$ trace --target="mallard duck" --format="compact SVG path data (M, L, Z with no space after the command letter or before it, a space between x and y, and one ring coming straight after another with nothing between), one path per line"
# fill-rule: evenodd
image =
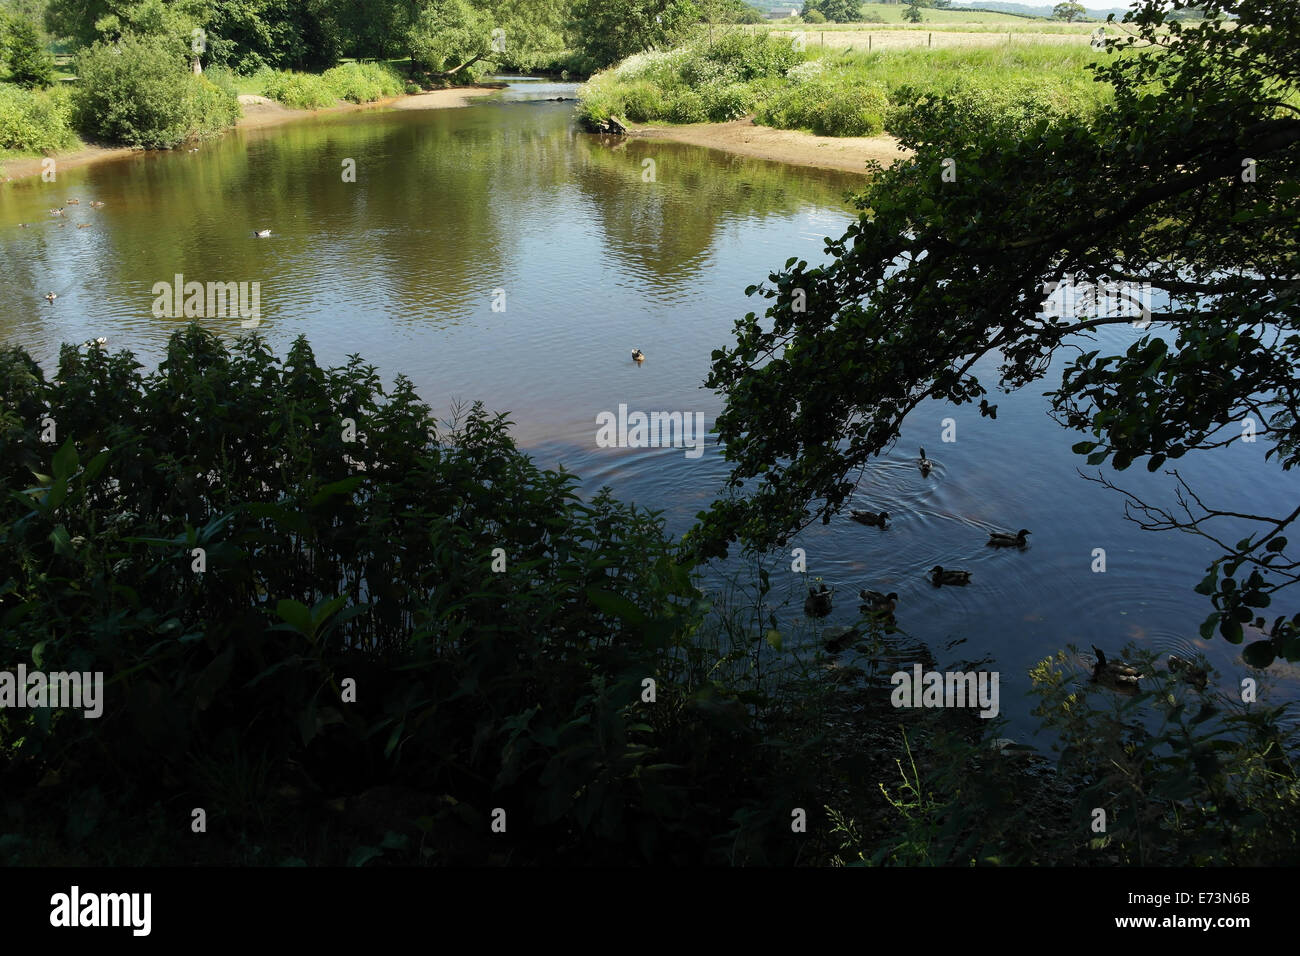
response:
M878 513L868 511L851 509L850 514L852 520L866 525L880 527L885 527L890 515L885 510Z
M1198 689L1205 689L1208 683L1208 668L1195 665L1192 662L1171 653L1168 659L1168 668L1171 673L1179 675L1185 681Z
M1027 543L1026 538L1031 532L1026 529L1020 529L1015 535L1002 532L990 532L990 536L989 545L997 547L1025 547Z
M77 228L80 229L90 228L92 224L86 223L81 223L83 224L78 224Z
M869 589L862 589L859 594L864 606L874 612L887 612L892 615L896 609L899 595L895 592L884 593Z
M932 582L936 585L967 585L971 579L972 573L967 570L947 569L936 565L930 572Z
M826 628L822 635L823 646L832 653L839 653L846 649L853 641L861 636L861 632L854 627L846 626L833 626Z
M106 204L102 201L93 201L89 203L91 208L103 208Z
M252 233L254 238L269 238L272 234L270 229L263 229L261 230L256 230Z
M922 446L918 463L920 471L923 477L927 476L933 468L933 463L928 459L924 448Z
M48 302L52 303L58 298L58 294L52 291L47 293L44 297Z
M644 361L645 357L639 348L634 348L632 351L632 357L635 362L640 363Z
M1104 653L1094 645L1093 649L1097 659L1094 665L1092 680L1120 693L1132 694L1138 691L1138 681L1144 676L1136 667L1121 661L1107 661Z
M50 210L50 214L53 216L63 216L65 212L63 208L55 208Z
M80 201L74 198L75 199L70 199L66 200L66 205L79 205Z
M806 615L814 617L824 617L830 614L832 609L832 598L833 592L827 589L826 584L821 584L819 590L810 587L808 596L805 600L804 608Z

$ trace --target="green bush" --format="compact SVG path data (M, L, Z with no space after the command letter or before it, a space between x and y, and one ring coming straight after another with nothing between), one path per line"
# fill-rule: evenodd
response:
M341 65L328 70L321 76L337 98L359 104L397 95L403 91L404 82L393 70L382 64L353 62Z
M0 86L0 148L24 152L50 152L74 146L79 141L71 125L71 93L65 89L55 88L48 91L30 91L6 84Z
M275 100L291 109L314 110L337 105L339 98L331 83L322 76L292 71L267 71L258 75L263 95Z
M54 382L21 350L0 351L0 666L104 672L103 716L0 709L0 777L9 796L29 800L21 829L51 857L67 846L101 860L120 838L131 859L272 861L293 857L337 865L391 852L405 862L490 863L498 857L488 819L494 807L509 807L512 862L723 862L736 846L737 808L786 796L764 778L773 764L734 693L712 682L718 665L694 641L706 606L657 516L598 494L579 497L571 474L541 470L513 446L505 420L472 408L443 432L404 378L387 391L358 356L342 368L322 369L302 338L280 359L258 339L223 340L193 325L173 335L159 368L145 376L131 354L64 346ZM150 807L204 806L221 841L148 841ZM797 850L770 821L789 814L786 803L753 825L789 861ZM46 417L73 424L57 449L40 441ZM82 846L87 801L94 790L98 828L95 844ZM641 700L647 675L659 684L654 707ZM329 805L354 807L353 825ZM347 680L356 682L355 701L341 697Z
M192 75L180 46L165 37L127 35L116 45L100 42L85 50L77 59L78 82L73 95L74 114L79 127L91 138L142 148L169 148L187 140L215 136L238 120L239 108L236 97L205 79Z
M701 90L708 119L714 122L725 122L741 118L754 110L756 98L754 91L743 83L734 83L724 87L709 87Z
M958 145L992 132L1010 139L1019 139L1029 135L1038 124L1055 122L1065 118L1084 118L1093 104L1086 97L1074 95L1068 88L1055 88L1028 81L998 85L962 79L949 89L940 92L908 85L891 90L885 123L890 132L902 138L920 137L918 141L946 142Z
M764 102L756 114L759 122L778 128L805 129L819 135L836 136L864 136L877 135L883 131L888 103L885 93L877 87L866 85L861 77L847 74L829 74L780 90Z
M621 115L634 122L643 123L662 119L668 114L668 105L665 97L658 87L649 82L641 81L619 88L622 95L622 106Z
M681 89L676 92L669 107L668 119L675 123L698 123L708 121L709 117L707 108L703 95L695 90L687 89Z

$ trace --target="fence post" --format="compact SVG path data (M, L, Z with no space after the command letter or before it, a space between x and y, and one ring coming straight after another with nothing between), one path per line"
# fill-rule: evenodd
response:
M932 40L933 36L932 32L928 34L928 47L932 49Z
M825 47L824 32L823 30L820 35L821 39L821 45L823 48Z
M868 48L870 52L872 48L872 36L869 32L868 37Z

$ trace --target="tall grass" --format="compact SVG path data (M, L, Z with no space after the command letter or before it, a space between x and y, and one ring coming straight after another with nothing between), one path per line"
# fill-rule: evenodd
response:
M711 46L701 44L672 51L639 54L592 78L581 92L580 118L593 125L615 115L637 122L686 122L721 121L752 113L761 124L834 136L874 135L886 131L900 133L910 128L918 102L938 96L951 97L953 109L1011 129L1024 129L1032 120L1065 115L1087 116L1109 100L1109 88L1094 81L1087 66L1100 56L1090 49L1044 44L989 48L910 49L869 52L811 50L803 54L788 47L784 39L739 32Z

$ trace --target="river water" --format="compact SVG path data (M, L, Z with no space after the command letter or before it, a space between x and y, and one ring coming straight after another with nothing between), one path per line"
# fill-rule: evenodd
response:
M597 445L597 415L619 410L698 412L711 427L720 401L702 386L713 350L728 344L733 321L758 303L742 292L792 255L814 260L853 217L845 196L863 181L847 174L790 167L662 141L604 141L577 131L572 119L573 84L520 82L466 109L428 111L373 110L317 117L279 127L237 131L194 152L139 155L60 173L55 184L26 179L0 189L0 343L22 345L51 370L60 343L102 336L154 366L169 335L189 320L153 317L155 282L260 282L260 330L280 354L305 333L322 364L342 363L353 352L376 364L386 380L404 373L440 415L461 399L511 413L516 439L545 465L564 464L590 491L607 484L621 497L664 511L670 531L683 532L717 492L728 472L716 443L694 458L679 448L604 448ZM791 544L807 552L808 574L836 587L838 598L826 625L853 621L859 587L900 592L898 624L947 666L970 660L1001 673L1001 706L1017 737L1030 729L1027 668L1069 643L1116 652L1128 640L1160 652L1207 653L1223 692L1249 674L1274 698L1300 697L1300 671L1278 663L1262 674L1243 665L1238 647L1196 637L1209 606L1191 590L1217 552L1192 535L1146 533L1123 517L1121 497L1079 477L1073 436L1048 418L1040 387L998 400L998 419L933 405L917 410L898 448L866 473L854 506L888 510L895 518L886 531L841 520L808 530ZM1300 484L1263 460L1263 444L1237 444L1220 453L1184 460L1180 470L1213 505L1267 513L1291 510ZM819 635L802 614L801 586L787 555L768 559L790 646L811 647ZM1112 478L1156 502L1172 501L1171 481L1140 468ZM936 564L973 570L970 587L933 589L924 572ZM1032 529L1028 550L986 548L988 529ZM1122 349L1139 332L1119 326L1093 347ZM238 317L202 321L232 338L240 332ZM937 465L927 478L914 465L921 444ZM941 441L945 418L955 421L956 442ZM1096 548L1106 551L1105 573L1094 572Z

